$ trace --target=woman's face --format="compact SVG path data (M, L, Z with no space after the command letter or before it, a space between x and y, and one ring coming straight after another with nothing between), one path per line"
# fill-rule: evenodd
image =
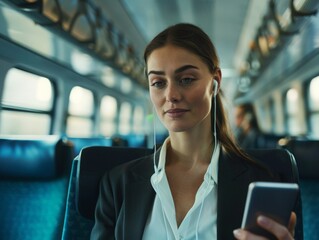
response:
M196 130L204 130L211 129L211 119L210 115L213 92L213 75L209 70L206 64L195 54L185 49L171 45L167 45L153 51L148 58L147 62L148 76L148 80L150 88L150 97L158 115L162 122L170 132L180 132Z

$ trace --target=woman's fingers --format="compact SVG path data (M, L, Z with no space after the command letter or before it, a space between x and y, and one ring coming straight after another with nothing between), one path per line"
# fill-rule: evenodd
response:
M293 212L292 212L290 217L289 226L288 224L288 229L292 236L294 236L296 223L297 223L297 217L295 213Z
M278 223L271 219L264 216L259 216L257 219L257 223L263 228L270 232L279 239L282 240L291 240L293 239L292 235L293 235L292 229L291 231L292 228L294 228L296 221L296 216L293 220L292 216L289 223L291 230L282 225Z
M264 216L260 216L257 218L257 222L261 227L270 232L278 239L281 240L293 240L295 226L297 220L296 215L293 211L291 214L289 223L288 228L278 223L271 219ZM235 229L233 233L236 239L241 240L246 240L250 239L259 240L265 240L266 238L250 233L250 232L243 229Z
M258 236L242 229L237 229L233 231L233 233L236 239L241 240L247 240L251 239L256 240L266 240L268 239L260 236Z

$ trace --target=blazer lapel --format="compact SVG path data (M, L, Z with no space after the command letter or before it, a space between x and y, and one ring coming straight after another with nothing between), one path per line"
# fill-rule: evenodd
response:
M142 239L143 234L145 225L150 211L153 205L155 194L150 182L151 175L154 173L153 162L152 157L145 160L140 164L134 168L130 175L129 183L125 187L125 198L130 199L130 201L125 201L124 212L125 212L124 227L124 239Z
M234 239L233 234L232 235L233 230L240 227L241 223L247 191L247 186L250 181L249 173L247 164L244 161L237 157L236 158L232 158L222 151L219 159L218 180L218 190L217 213L217 233L218 239Z

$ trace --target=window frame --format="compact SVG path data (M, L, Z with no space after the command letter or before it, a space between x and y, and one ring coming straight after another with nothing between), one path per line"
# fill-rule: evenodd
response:
M30 70L14 66L13 66L6 72L5 76L4 81L3 91L1 95L0 107L2 111L15 112L29 113L38 114L48 115L50 120L49 127L49 131L50 132L46 133L50 135L53 134L54 126L55 111L57 104L57 88L55 80L50 77L43 74L38 73L34 71L30 71ZM24 107L14 106L8 105L3 103L3 97L5 89L5 81L9 81L6 78L8 74L11 69L16 69L20 71L27 72L25 73L36 75L36 76L45 78L49 80L52 88L52 104L50 110L42 110Z

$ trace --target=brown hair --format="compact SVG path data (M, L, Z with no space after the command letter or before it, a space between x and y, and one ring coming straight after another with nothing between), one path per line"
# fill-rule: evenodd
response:
M169 27L157 35L147 46L144 53L144 59L146 67L146 73L147 71L147 60L151 53L155 50L169 44L183 48L199 56L208 67L210 72L213 74L219 69L219 61L215 47L207 34L200 28L191 24L185 23L181 23ZM238 146L235 141L229 127L228 122L221 98L221 94L217 94L216 99L216 126L217 136L222 146L227 153L234 154L250 161L250 159ZM213 118L214 111L211 111L211 118L213 122Z

